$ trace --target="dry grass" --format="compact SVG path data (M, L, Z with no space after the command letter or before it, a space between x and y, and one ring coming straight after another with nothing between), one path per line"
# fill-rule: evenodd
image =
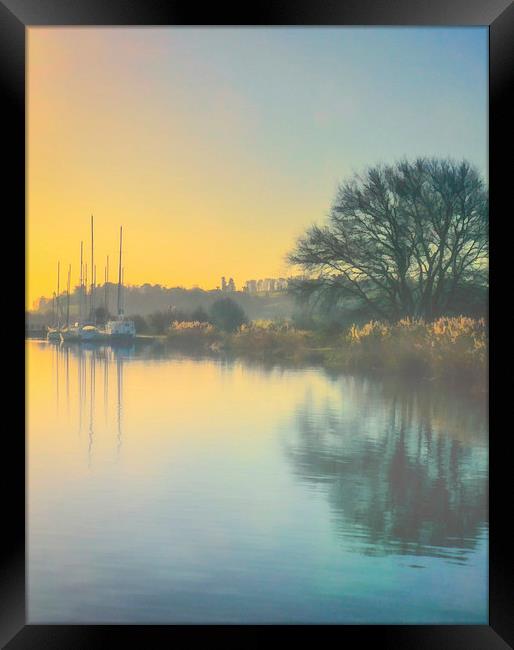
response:
M195 322L172 323L168 333L168 342L175 347L190 350L222 350L262 360L286 360L296 362L322 362L334 368L355 371L367 371L423 377L453 379L485 386L487 365L487 332L484 320L465 317L444 318L431 322L413 319L404 319L394 324L372 321L362 326L353 326L344 334L328 334L297 329L289 321L256 321L242 326L233 334L222 333L210 324Z
M235 352L258 357L268 357L294 359L309 353L311 349L310 340L313 336L309 332L298 330L286 321L274 321L258 320L242 326L239 331L227 338L226 347Z
M411 319L405 319L393 324L372 321L361 327L352 326L333 357L334 362L338 360L347 367L351 368L380 370L433 377L485 379L487 360L487 334L484 319L475 319L462 317L443 317L433 322Z
M167 333L168 342L174 347L181 349L204 351L212 348L218 344L221 338L221 335L212 324L196 321L185 321L181 322L173 321L170 326Z

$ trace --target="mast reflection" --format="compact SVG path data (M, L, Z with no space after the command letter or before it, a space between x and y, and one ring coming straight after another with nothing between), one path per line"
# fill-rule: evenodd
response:
M89 409L90 417L89 415L88 444L88 466L91 467L94 432L94 409L95 399L96 363L94 351L92 351L90 359L90 379L89 402Z
M116 360L117 364L117 445L116 447L118 458L121 450L122 440L122 414L123 392L123 358L119 353Z
M66 374L66 405L68 414L76 399L78 423L77 429L79 437L84 426L84 417L87 417L87 449L88 467L92 467L95 442L95 436L97 432L97 408L96 399L97 381L101 384L99 390L103 389L104 426L108 431L110 427L115 430L115 447L117 458L120 454L123 440L123 393L124 359L133 355L134 347L104 346L70 343L63 343L55 346L54 356L56 403L58 410L60 397L60 371L61 359L64 359ZM115 422L109 423L109 415L114 412L110 409L109 376L113 363L116 370L116 390L111 399L115 399ZM72 363L76 362L76 384L70 379L70 357ZM104 369L97 380L97 363Z

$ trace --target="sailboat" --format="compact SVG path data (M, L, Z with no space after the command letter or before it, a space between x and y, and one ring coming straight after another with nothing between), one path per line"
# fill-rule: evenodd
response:
M80 333L80 328L79 323L75 323L72 327L69 323L70 319L70 290L71 268L71 263L68 270L67 295L66 318L66 326L60 330L60 337L61 341L66 342L73 342L80 341L81 338Z
M49 341L60 342L61 338L60 333L60 303L59 299L60 287L60 262L58 262L57 271L57 296L54 292L54 326L47 328L47 340Z
M122 290L123 286L122 277L122 225L120 229L119 267L117 305L118 311L118 315L117 319L108 321L106 327L106 333L111 341L125 341L134 339L136 332L134 321L125 318L122 303Z
M64 342L77 342L81 340L81 327L83 311L83 305L85 298L85 285L87 282L87 264L86 267L86 275L84 280L83 246L83 240L80 243L80 282L78 296L78 302L77 306L78 310L78 320L73 325L69 326L69 311L70 289L68 285L67 328L61 332L61 340ZM71 265L70 267L70 274L71 272Z
M93 215L91 215L91 275L90 298L90 320L85 322L80 328L79 336L81 341L86 342L97 342L105 340L106 336L106 333L100 330L96 325L94 315L94 296L96 269L94 265L94 226Z

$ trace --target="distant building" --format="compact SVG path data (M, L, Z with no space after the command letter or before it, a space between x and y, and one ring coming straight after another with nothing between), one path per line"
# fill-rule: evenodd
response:
M287 290L289 283L289 278L282 278L268 278L256 280L247 280L243 290L248 293L267 293Z
M248 293L256 293L257 291L257 281L255 280L249 280L245 282L244 290Z
M232 292L236 291L235 283L233 279L234 278L229 278L228 283L226 280L225 276L222 276L221 281L221 290L225 292Z

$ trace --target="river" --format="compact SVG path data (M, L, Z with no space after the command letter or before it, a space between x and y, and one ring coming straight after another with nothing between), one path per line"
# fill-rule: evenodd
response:
M289 368L228 359L183 356L150 345L127 348L60 346L42 341L27 341L27 532L28 618L30 623L440 623L488 624L488 439L486 398L466 395L430 382L404 382L331 373L317 366Z

